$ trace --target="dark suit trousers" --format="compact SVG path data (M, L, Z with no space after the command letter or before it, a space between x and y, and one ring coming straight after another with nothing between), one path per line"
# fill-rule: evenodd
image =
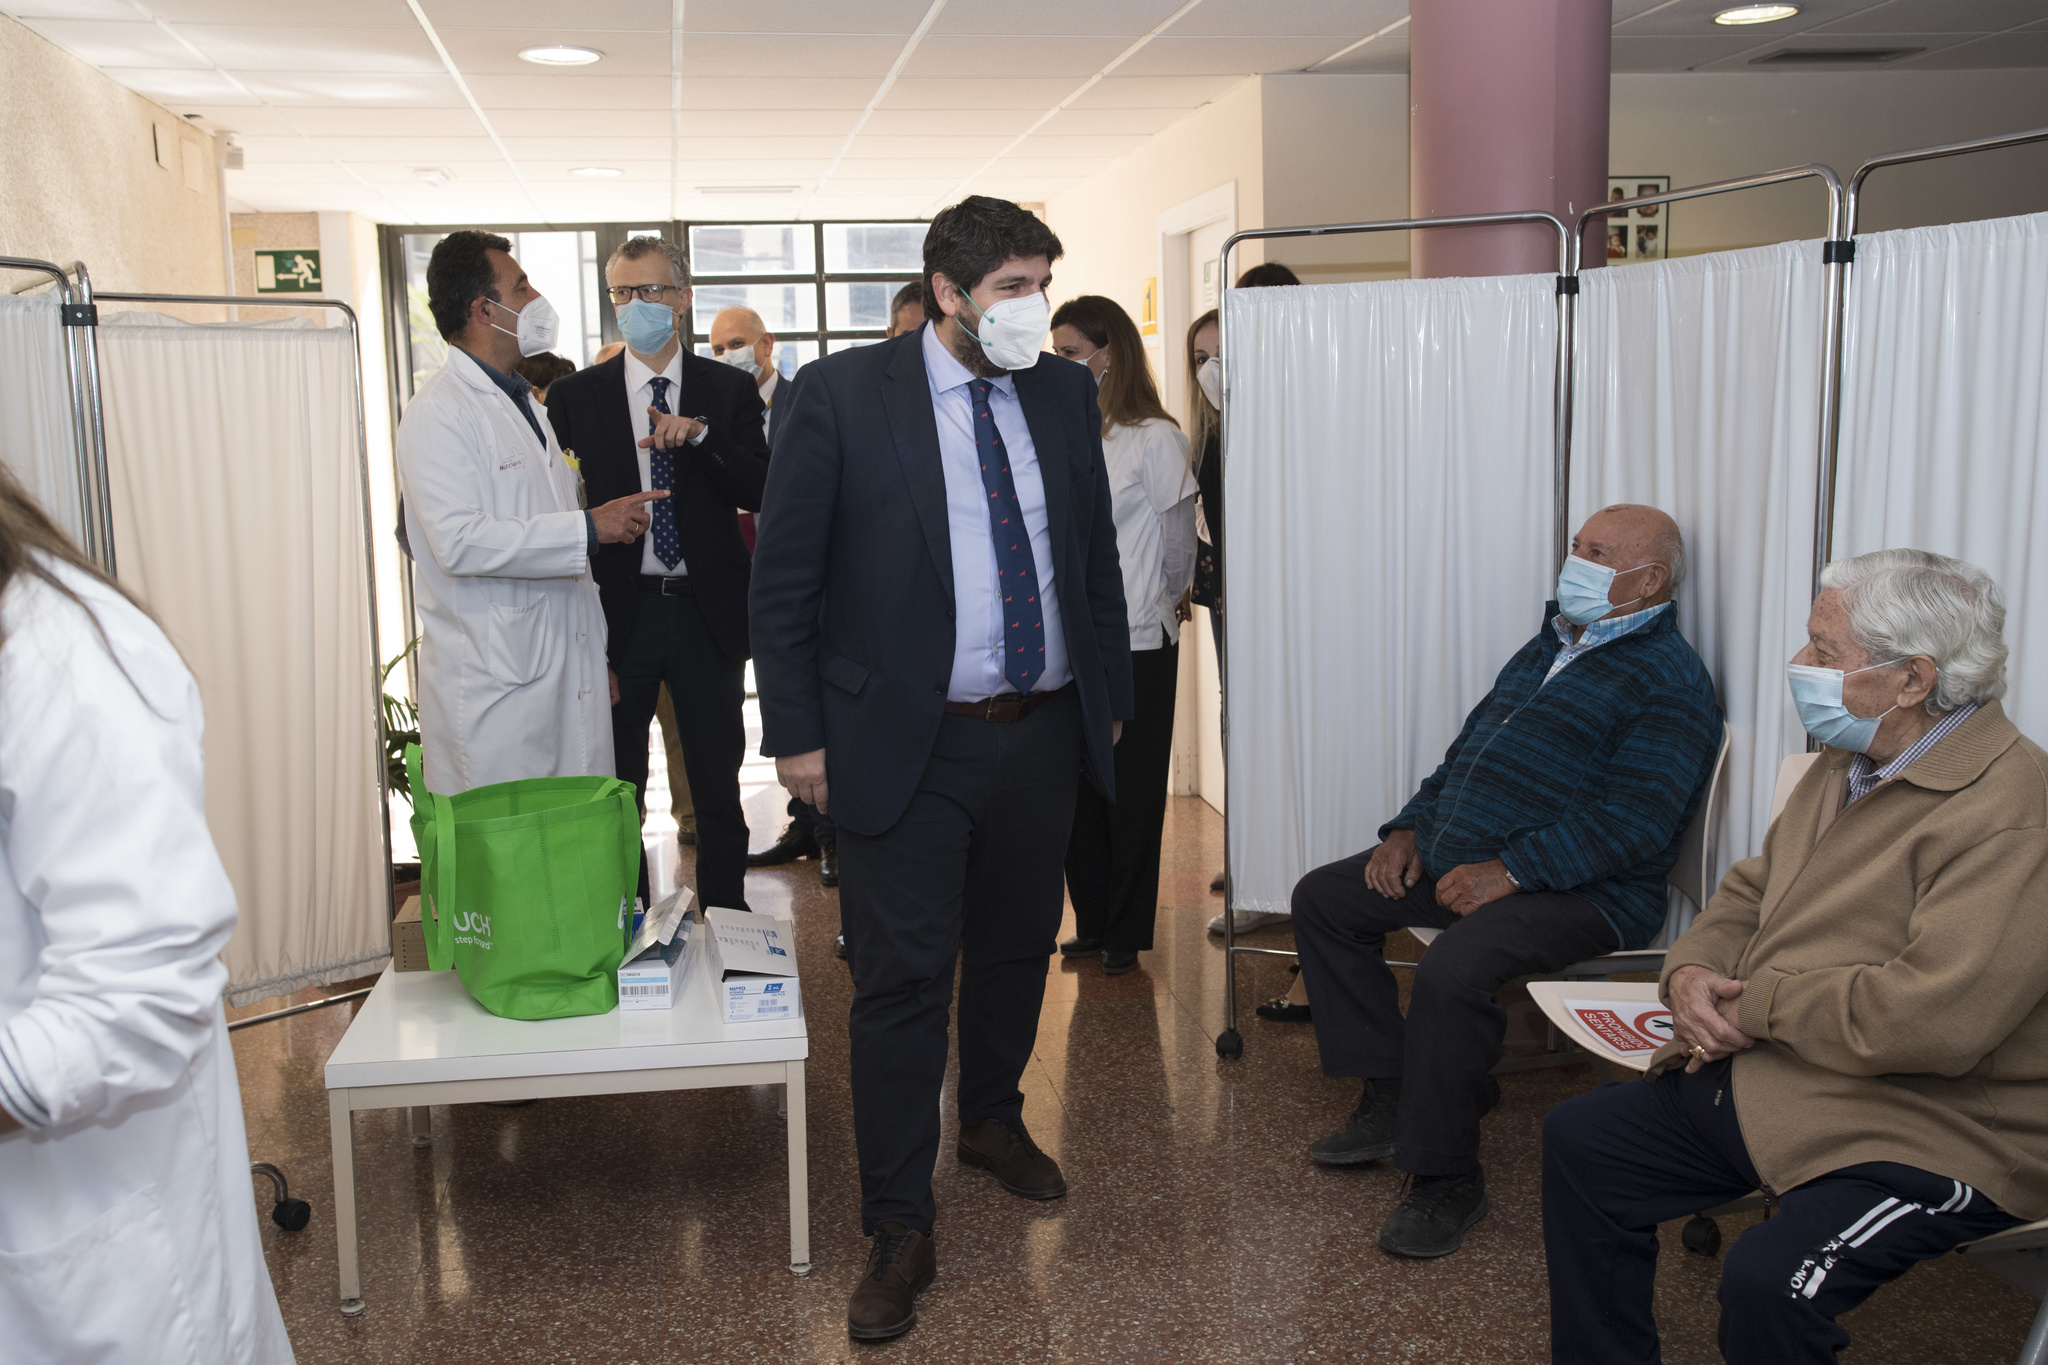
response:
M1325 1076L1402 1080L1395 1163L1399 1170L1421 1176L1456 1176L1478 1168L1479 1124L1488 1091L1486 1076L1501 1055L1507 1016L1496 992L1517 976L1549 973L1616 949L1619 940L1596 906L1578 896L1545 892L1511 894L1461 918L1435 903L1435 881L1425 876L1401 900L1390 900L1369 889L1362 878L1372 850L1310 871L1292 893L1293 925ZM1382 955L1387 933L1413 925L1445 929L1420 959L1405 1022L1399 1008L1397 984Z
M1177 672L1177 645L1132 651L1136 714L1126 723L1115 751L1115 803L1104 797L1084 773L1079 776L1074 822L1065 862L1068 891L1075 909L1078 936L1101 939L1106 950L1133 952L1152 949L1173 730Z
M644 817L650 727L662 683L669 687L697 820L696 892L698 905L745 909L743 884L748 837L737 778L744 758L744 665L728 658L712 641L694 596L663 596L643 593L636 598L633 632L624 657L611 663L619 678L620 701L612 710L617 777L635 783Z
M786 806L787 813L795 823L809 827L815 837L822 843L832 842L837 836L837 827L828 815L821 812L815 807L792 796Z
M958 1117L963 1126L1022 1117L1021 1077L1032 1055L1047 972L1063 910L1062 859L1072 821L1076 773L1081 763L1081 707L1070 687L1020 721L1006 724L946 715L910 805L893 826L878 836L840 828L841 902L855 992L850 1015L851 1076L865 1234L889 1219L929 1233L936 1217L931 1180L940 1140L939 1102L946 1065L956 957L960 960Z

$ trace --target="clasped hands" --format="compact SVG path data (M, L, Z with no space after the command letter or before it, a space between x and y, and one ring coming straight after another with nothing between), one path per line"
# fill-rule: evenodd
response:
M1434 895L1438 904L1461 917L1467 916L1483 906L1518 892L1500 859L1454 867L1437 882ZM1393 901L1403 899L1422 877L1423 867L1412 830L1392 830L1385 841L1374 851L1363 877L1369 889Z
M1667 991L1672 1010L1675 1038L1692 1053L1685 1068L1688 1073L1696 1072L1703 1066L1753 1046L1754 1040L1737 1025L1738 1002L1746 983L1719 975L1708 968L1697 964L1680 967L1669 979Z

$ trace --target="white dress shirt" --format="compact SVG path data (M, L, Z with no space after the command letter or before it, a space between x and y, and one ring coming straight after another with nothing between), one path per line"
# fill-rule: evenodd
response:
M765 378L760 381L759 388L759 393L765 408L772 407L776 391L779 385L779 372L771 366Z
M636 442L649 434L650 424L647 409L654 404L652 380L658 375L628 347L623 353L625 394L630 428ZM641 574L666 577L684 576L688 573L686 561L680 558L673 568L664 565L655 553L653 534L644 534ZM679 412L677 405L680 388L681 352L680 346L659 377L668 379L667 400L671 411ZM652 491L651 468L651 448L636 445L641 491ZM672 460L681 461L682 451L670 451Z
M981 477L969 383L975 378L938 340L934 324L925 324L922 347L935 414L946 490L956 612L954 661L947 696L949 701L976 701L1015 690L1004 674L1005 623L1001 607L998 566L989 516L990 499ZM1005 374L991 381L991 414L1010 461L1011 475L1029 537L1039 581L1045 652L1044 669L1031 690L1048 691L1064 686L1072 677L1063 636L1043 477L1012 374Z
M1178 640L1179 623L1173 608L1191 583L1194 561L1195 482L1189 462L1187 437L1168 419L1151 418L1133 425L1113 425L1103 440L1127 608L1130 646L1133 650L1159 649Z

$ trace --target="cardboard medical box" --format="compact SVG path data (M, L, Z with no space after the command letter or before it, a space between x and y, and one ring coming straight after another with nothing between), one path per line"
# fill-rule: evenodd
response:
M672 1009L683 995L689 960L685 955L693 925L685 920L667 943L654 942L637 956L621 964L618 970L619 1007L623 1012Z
M712 956L712 976L718 987L722 1017L726 1023L772 1022L802 1017L802 1010L791 922L761 914L711 907L704 910L706 945Z
M431 970L428 960L421 914L421 899L417 894L406 899L391 927L393 969L399 972L422 971Z

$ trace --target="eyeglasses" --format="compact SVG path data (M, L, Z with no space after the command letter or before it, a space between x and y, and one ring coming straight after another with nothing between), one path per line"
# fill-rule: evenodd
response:
M667 302L681 291L676 285L617 286L610 287L608 293L613 303L619 307L635 300L658 303Z

